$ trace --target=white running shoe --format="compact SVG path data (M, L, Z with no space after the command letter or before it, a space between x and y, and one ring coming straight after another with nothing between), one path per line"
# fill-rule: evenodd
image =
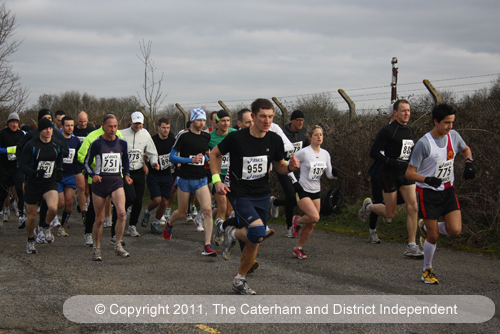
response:
M127 236L128 235L132 237L140 237L140 235L137 231L136 228L137 227L133 225L129 225L127 232Z
M45 239L46 243L53 243L54 241L54 237L52 233L51 234L51 229L50 227L48 228L43 228L43 232L45 236Z
M112 225L112 217L110 216L106 216L105 218L104 216L104 220L103 227L106 228L110 228Z
M277 218L279 217L279 207L274 205L275 197L276 196L271 196L270 199L271 208L270 213L272 217L276 219Z
M60 228L59 226L58 232L58 236L61 237L69 237L69 235L65 230L65 228L61 226Z
M38 226L36 226L34 230L34 233L36 241L38 244L42 244L46 243L45 236L43 232L43 229Z
M121 257L127 258L125 257L130 257L130 254L124 250L123 246L120 244L114 246L114 250L115 254Z
M196 226L197 230L197 231L202 232L204 231L204 217L203 212L201 212L195 217L194 222Z
M92 247L94 245L92 233L85 233L84 238L84 242L85 246Z
M53 220L52 220L50 224L50 228L55 228L61 226L60 222L57 216L58 215L56 215Z

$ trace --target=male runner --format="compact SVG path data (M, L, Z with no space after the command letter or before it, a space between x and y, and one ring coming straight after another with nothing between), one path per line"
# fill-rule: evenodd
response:
M157 208L155 218L151 225L151 229L152 233L161 233L159 226L166 209L168 200L171 196L172 186L173 182L171 172L172 164L169 159L171 150L175 140L175 138L170 131L170 121L166 118L162 118L158 120L157 126L158 134L154 135L152 138L158 153L158 158L160 169L156 170L148 160L148 165L149 173L147 177L147 184L150 194L151 200L143 215L141 222L142 226L146 227L149 221L151 211Z
M57 187L57 181L61 180L63 175L62 166L63 155L62 150L63 143L52 137L53 130L51 121L43 117L38 124L39 137L31 140L25 145L22 153L19 159L19 165L23 173L27 178L25 189L25 200L27 208L27 215L26 226L28 237L26 252L29 254L33 254L37 253L35 246L35 239L34 230L38 204L43 197L48 207L45 219L42 224L43 231L37 229L35 233L44 235L44 240L48 243L52 243L54 238L50 230L49 224L57 213L58 198Z
M114 114L108 114L103 117L102 127L104 134L96 139L90 146L84 165L88 175L92 178L92 195L96 218L93 228L93 237L94 241L93 250L93 261L102 261L100 241L102 235L104 218L104 207L107 196L111 196L117 215L117 220L115 229L116 233L116 240L114 248L115 254L122 257L130 257L129 253L124 250L121 244L121 240L124 231L126 215L125 204L125 193L123 187L124 181L129 185L133 182L129 174L129 164L127 151L127 142L117 137L116 133L118 129L118 120ZM95 171L91 165L95 157L96 165ZM125 176L122 179L122 169Z
M241 262L240 267L233 281L233 290L243 294L256 294L256 292L248 287L245 276L254 263L258 250L259 245L266 237L266 228L268 215L270 190L269 177L269 168L272 161L277 171L281 174L287 174L299 168L300 164L296 158L292 157L288 165L284 159L284 147L283 142L277 134L269 131L275 114L273 104L267 99L258 99L253 102L251 107L254 124L249 128L230 133L222 142L211 151L211 160L216 161L223 155L230 153L230 179L231 191L220 179L220 171L215 163L211 165L213 183L218 193L226 195L229 190L229 196L233 197L234 209L239 221L239 229L231 226L226 229L224 243L234 244L236 238L245 242L246 244L241 256Z
M424 264L421 279L425 284L439 284L438 280L433 272L432 262L440 234L451 236L457 236L461 233L462 223L460 207L454 187L454 161L457 154L461 152L465 161L464 179L473 179L475 175L471 150L458 133L452 129L456 117L454 108L446 104L441 104L434 107L432 113L434 128L420 139L415 146L406 173L408 180L416 181L419 207L419 214L424 220L420 222L421 240L424 251ZM440 216L444 216L444 222L437 222Z
M416 243L416 239L418 210L416 198L415 185L413 181L406 179L405 174L413 145L414 131L408 124L410 117L410 105L408 101L402 99L395 102L393 108L393 113L395 116L395 120L381 129L378 134L370 152L370 157L378 161L383 164L380 171L381 178L384 186L383 193L384 203L373 204L370 198L365 199L362 207L359 212L359 218L364 223L372 211L380 216L391 218L395 215L397 206L397 195L398 189L406 204L407 212L407 226L409 242L404 254L406 257L423 257L422 252Z

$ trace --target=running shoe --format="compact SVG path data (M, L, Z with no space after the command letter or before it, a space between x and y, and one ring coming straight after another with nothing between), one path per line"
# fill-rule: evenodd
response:
M3 222L7 222L9 220L10 212L10 211L5 208L4 207L3 214Z
M294 216L293 218L292 233L294 238L300 237L299 236L299 232L301 228L301 227L297 222L300 217L298 216Z
M274 236L274 230L269 228L270 227L266 226L266 238L271 237L273 234Z
M258 261L255 260L253 265L252 266L248 271L247 274L251 274L252 273L261 266L259 265Z
M164 214L159 221L159 225L165 225L167 219Z
M126 251L124 249L122 245L120 244L114 246L114 250L115 254L121 257L127 258L125 257L130 257L130 254Z
M145 211L141 220L141 224L143 227L147 227L149 222L150 216L150 212L147 212Z
M381 244L381 240L378 238L376 230L375 232L370 232L370 242L373 244Z
M191 210L190 211L192 216L195 217L199 214L198 213L196 206L192 205L194 206L191 206Z
M191 213L188 212L186 216L186 222L191 222L193 221L193 217L192 217Z
M383 217L383 220L386 221L384 222L388 224L392 223L392 218Z
M160 228L159 220L155 218L151 225L151 232L154 234L161 234L162 232Z
M12 206L16 216L19 217L19 214L17 202L15 199L12 204Z
M85 246L86 246L90 247L94 245L92 233L85 233L84 236L84 242Z
M194 224L196 225L197 231L202 232L204 231L204 216L202 212L201 213L197 215L194 219Z
M169 220L167 220L167 222L163 231L163 235L164 239L169 240L171 239L172 233L172 228L174 227L169 224Z
M236 243L237 239L233 236L232 237L232 232L233 230L234 232L235 228L234 226L230 226L225 229L224 236L224 240L222 248L222 255L223 259L228 260L231 258L231 251L234 246Z
M55 228L61 226L60 222L57 216L57 214L53 219L50 224L50 228Z
M58 230L58 236L61 237L69 237L69 235L65 230L65 228L61 226Z
M359 220L363 223L365 223L370 213L370 211L368 208L369 205L373 204L371 199L370 198L366 198L364 201L362 206L360 210L359 211L358 216Z
M246 281L246 279L242 278L239 279L235 278L233 280L233 290L241 294L246 295L256 295L256 293L254 290L250 289Z
M117 244L116 243L116 236L112 236L110 240L110 243L113 245ZM122 239L120 242L122 246L125 246L126 245L124 240Z
M215 246L221 246L224 239L224 231L222 228L222 226L224 222L222 219L218 218L216 221L214 231L214 238L213 238Z
M48 228L43 228L43 232L45 236L45 239L46 243L53 243L54 241L54 237L51 232L51 228L50 227Z
M136 227L135 225L129 225L128 229L127 230L127 235L131 236L132 237L140 237L140 234L137 232Z
M28 219L23 215L24 216L20 216L18 220L18 229L24 229L26 225L26 220Z
M37 250L35 248L35 241L29 241L28 239L26 247L26 252L29 254L36 254L37 252Z
M423 254L418 245L416 245L416 244L412 246L408 245L404 254L405 256L410 257L423 257L424 254Z
M34 233L36 241L38 244L42 244L46 243L45 236L42 229L38 226L36 226L34 230Z
M202 255L206 256L215 257L217 256L217 253L212 245L207 245L209 244L205 245L204 250L203 249Z
M108 217L104 217L104 221L103 226L105 228L110 228L112 225L112 217L110 216L106 216Z
M421 279L424 283L429 284L439 284L439 282L437 278L433 272L432 268L427 268L422 274Z
M93 261L102 261L101 251L100 247L93 247Z
M292 255L300 260L305 259L309 258L308 257L303 251L301 248L294 247L292 254Z
M131 213L132 208L130 205L127 209L126 213L127 219L129 218Z
M167 220L170 218L171 214L171 208L167 208L164 215L166 221Z
M292 226L288 228L287 227L286 236L286 237L291 238L295 237L294 236L293 233L292 229L293 231L293 226Z
M420 237L420 244L423 248L425 243L425 242L427 238L427 230L426 232L424 228L425 226L423 219L420 219L418 223L420 231L421 236Z
M271 207L270 211L271 217L275 218L275 219L279 217L279 207L274 205L275 196L271 196L270 199L270 203Z

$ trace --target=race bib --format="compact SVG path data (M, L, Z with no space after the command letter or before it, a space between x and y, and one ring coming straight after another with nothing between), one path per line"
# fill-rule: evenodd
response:
M129 159L129 163L132 164L140 162L141 155L142 153L140 150L136 149L130 149L128 153Z
M453 160L448 160L444 162L439 162L436 164L435 177L439 178L441 179L443 184L452 181L454 178L454 160L452 159Z
M72 164L75 154L75 149L71 148L70 147L68 157L64 158L63 159L63 163L66 164Z
M194 162L188 163L189 165L200 166L204 166L205 160L205 156L203 155L201 162L197 163L192 163ZM189 158L191 159L197 156L195 155L190 155Z
M7 153L8 151L7 155L8 161L13 161L17 160L16 155L16 147L14 146L12 147L7 147ZM13 152L14 153L9 153L9 151Z
M43 178L50 178L52 175L54 168L55 162L53 161L39 161L37 170L44 170L45 173L44 174Z
M402 141L402 145L401 152L399 158L406 161L409 160L411 154L412 148L414 145L414 144L413 140L409 140L405 139L403 140Z
M289 151L287 151L287 159L291 158L292 155L301 149L302 149L302 145L303 143L304 142L301 141L293 143L294 149Z
M171 167L171 162L170 164L169 158L170 154L166 154L162 155L159 155L158 159L159 159L160 168L161 170L165 170Z
M80 141L80 143L84 143L83 142L85 139L85 137L81 136L77 136L77 137Z
M267 155L251 157L243 157L242 180L252 180L261 178L265 176L267 172Z
M228 154L222 156L222 162L221 169L225 169L229 168L229 157L230 153L226 153Z
M102 165L101 172L104 173L119 173L120 171L120 153L103 153L102 156Z
M324 172L326 168L326 163L322 161L313 161L315 162L311 162L311 166L309 172L309 176L308 176L310 180L319 180L321 176Z

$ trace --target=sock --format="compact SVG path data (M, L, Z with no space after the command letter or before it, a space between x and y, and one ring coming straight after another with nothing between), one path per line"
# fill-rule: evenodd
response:
M236 280L241 279L245 279L245 276L240 275L239 272L238 272L235 277Z
M436 246L435 244L430 244L427 240L424 245L424 265L423 269L424 271L427 269L432 268L432 262L434 254L435 254Z
M28 241L35 241L35 240L34 236L33 238L28 237Z
M370 229L370 234L372 234L376 232L376 229Z
M408 246L412 247L410 246L414 246L417 244L414 242L410 242L409 241Z
M65 227L68 221L71 214L71 211L67 212L69 211L64 210L63 212L62 219L62 226Z
M449 235L446 230L446 227L444 222L438 222L439 232L439 233L444 235L449 236Z

